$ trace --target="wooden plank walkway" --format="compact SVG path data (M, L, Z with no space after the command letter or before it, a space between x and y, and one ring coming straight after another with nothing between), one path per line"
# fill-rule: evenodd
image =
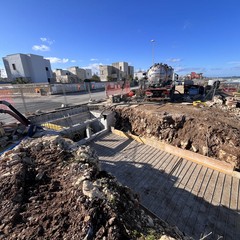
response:
M166 221L172 225L176 225L182 231L196 239L211 233L207 239L240 239L240 179L224 174L203 166L178 157L146 145L109 133L99 137L89 144L97 151L103 169L109 172L117 178L120 183L129 187L140 195L141 203L147 208L160 218Z

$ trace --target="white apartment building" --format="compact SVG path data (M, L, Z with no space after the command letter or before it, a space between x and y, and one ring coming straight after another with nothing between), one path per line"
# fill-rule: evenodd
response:
M45 59L41 56L32 54L25 54L17 53L19 54L14 54L8 55L5 57L3 57L3 60L7 75L8 79L12 81L19 79L22 79L27 80L30 82L37 83L50 82L52 78L52 72L50 62L49 60Z

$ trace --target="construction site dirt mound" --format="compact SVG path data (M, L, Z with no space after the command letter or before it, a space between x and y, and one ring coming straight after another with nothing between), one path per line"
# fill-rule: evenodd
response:
M189 239L175 227L171 227L164 222L146 213L141 206L137 195L128 188L119 184L115 178L106 172L101 170L98 158L94 150L87 146L80 146L70 140L55 136L45 136L41 138L25 140L18 146L1 156L0 167L0 239L106 239L175 239Z
M116 119L115 128L124 131L129 131L133 134L144 137L153 138L183 149L189 150L203 155L227 162L233 165L235 168L240 169L240 124L239 111L230 110L216 105L196 107L188 104L176 104L172 103L162 104L152 104L148 104L128 105L130 106L122 105L113 106L112 109L116 114L115 115Z

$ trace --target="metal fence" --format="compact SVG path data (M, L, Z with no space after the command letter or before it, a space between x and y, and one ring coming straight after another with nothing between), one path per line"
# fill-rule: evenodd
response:
M43 112L51 112L69 106L74 106L87 103L91 101L98 101L106 97L105 92L104 84L100 83L84 83L80 84L55 84L51 85L47 84L26 84L22 85L0 84L0 100L4 100L8 102L15 107L18 111L27 116L34 114L39 114ZM0 122L14 122L17 120L12 117L4 113L0 113ZM8 106L0 105L0 109L7 109ZM92 93L99 92L96 96Z

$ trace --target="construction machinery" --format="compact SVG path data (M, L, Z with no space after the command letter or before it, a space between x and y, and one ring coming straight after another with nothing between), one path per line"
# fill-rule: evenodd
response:
M178 78L178 74L174 73L174 69L166 64L160 63L155 63L154 65L150 67L148 71L146 72L146 76L147 82L144 90L145 92L145 96L152 99L157 98L171 98L175 90L175 82Z

